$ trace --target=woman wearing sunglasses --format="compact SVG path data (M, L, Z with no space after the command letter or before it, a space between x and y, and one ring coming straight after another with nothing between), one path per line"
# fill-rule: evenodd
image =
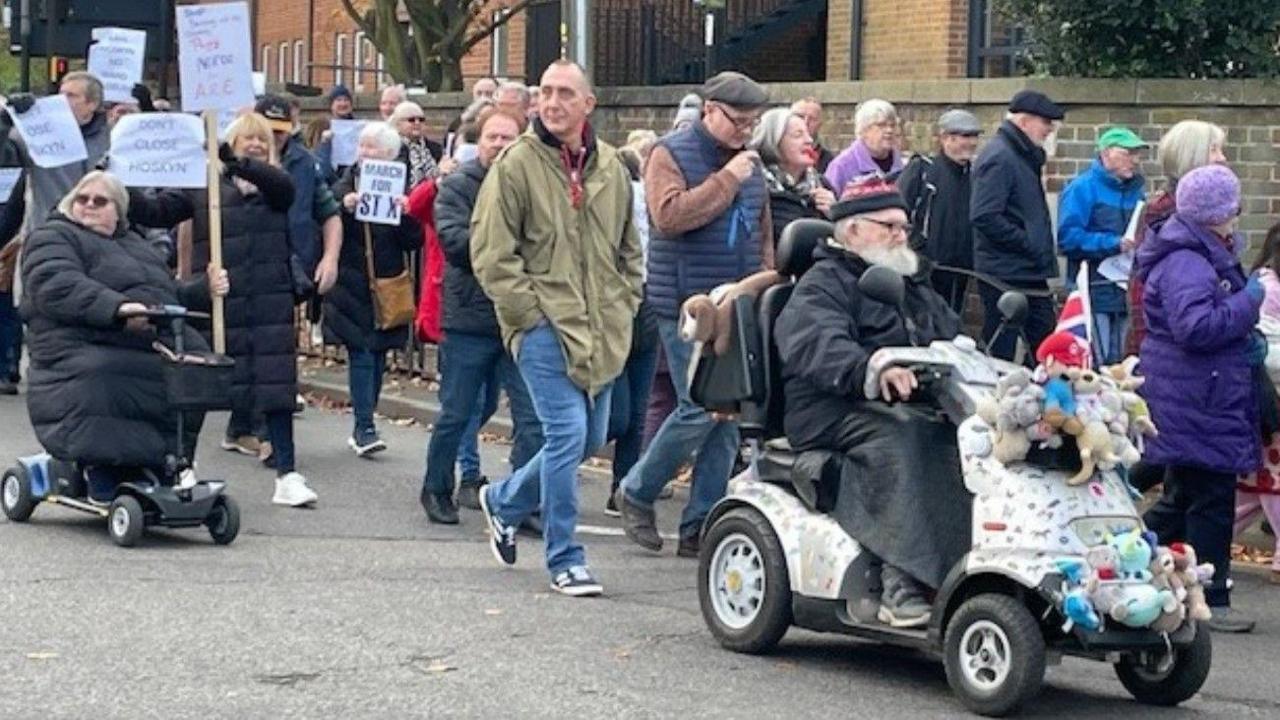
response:
M175 282L162 253L125 223L130 198L120 181L103 171L87 173L60 202L51 217L29 235L22 265L23 305L30 355L28 409L38 440L53 457L93 467L161 467L175 432L175 415L167 405L160 355L151 348L157 333L146 319L129 315L150 306L172 304L207 310L211 295L226 295L229 285L226 271L210 271L187 283ZM203 413L187 413L183 454L192 459ZM112 488L101 486L90 472L91 500L110 501ZM206 342L188 327L185 340L188 350L207 350ZM194 483L194 474L183 469L183 482Z
M295 507L313 504L318 497L301 474L296 472L292 424L297 392L296 342L294 320L295 298L309 291L304 274L292 271L288 214L295 191L291 178L279 165L271 127L264 116L253 112L237 118L227 130L226 141L219 151L223 265L228 269L233 289L225 305L227 353L237 362L232 390L234 405L223 448L240 450L253 435L265 435L270 445L258 455L275 469L277 477L272 503ZM193 219L193 268L203 267L210 255L207 192L200 190L165 190L152 197L131 191L130 221L149 227L168 227Z
M423 109L416 103L406 101L398 104L388 120L400 135L402 143L399 160L406 163L409 173L406 194L421 183L442 174L438 163L443 152L443 147L426 137L426 119Z

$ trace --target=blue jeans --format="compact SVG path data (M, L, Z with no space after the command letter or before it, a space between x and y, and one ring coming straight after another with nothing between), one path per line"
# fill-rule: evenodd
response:
M355 434L375 432L374 413L380 397L385 360L385 353L360 350L348 347L348 365L349 389L354 417Z
M637 463L641 453L649 399L654 380L659 349L656 343L649 347L633 350L624 367L622 374L614 384L612 392L608 439L616 441L612 466L614 489Z
M499 399L499 384L498 377L495 372L487 378L477 393L477 401L468 424L464 432L459 445L457 461L463 483L478 482L482 474L481 459L479 453L478 436L482 428L496 412ZM536 420L530 405L529 414ZM513 371L518 378L518 372L512 364Z
M578 510L578 465L605 442L610 406L610 390L608 386L592 399L569 379L564 353L555 330L546 322L525 333L519 352L518 366L530 392L545 438L542 449L507 479L492 485L489 491L490 510L506 525L517 526L540 507L542 511L547 567L553 577L571 567L586 564L584 549L575 539Z
M664 486L673 478L681 466L696 454L691 495L682 515L680 526L681 538L699 534L703 522L713 506L723 497L737 454L740 439L737 422L719 422L690 400L688 371L693 346L679 338L676 320L660 319L658 326L677 396L677 407L663 423L646 452L621 482L628 500L645 507L651 507Z
M0 380L8 380L16 383L19 378L19 367L22 351L23 327L19 316L16 310L12 293L0 293Z
M1127 312L1122 311L1115 313L1095 313L1093 317L1097 358L1101 365L1109 365L1118 363L1123 359L1124 349L1124 339L1128 329Z
M542 445L541 427L524 380L498 338L484 335L451 332L446 335L441 347L442 355L448 358L441 382L440 397L441 410L428 444L423 492L440 495L451 493L454 487L454 465L459 453L459 444L469 438L474 441L478 428L472 427L477 411L492 411L482 405L480 387L497 375L506 389L510 402L514 431L511 459L514 469L529 461Z

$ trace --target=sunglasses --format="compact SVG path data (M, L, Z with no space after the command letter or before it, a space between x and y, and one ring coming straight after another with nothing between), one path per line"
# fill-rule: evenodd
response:
M410 117L404 118L404 122L417 123L425 123L425 117L419 116L417 117Z
M78 194L74 197L74 204L85 206L95 209L99 209L104 208L107 204L111 202L110 198L100 195Z

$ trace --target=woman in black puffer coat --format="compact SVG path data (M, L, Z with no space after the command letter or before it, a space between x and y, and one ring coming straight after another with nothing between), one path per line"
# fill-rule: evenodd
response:
M140 318L126 320L124 315L151 305L182 305L200 310L209 304L210 289L207 277L180 284L173 279L160 252L123 222L129 205L127 193L117 179L102 171L89 172L60 203L57 212L27 237L23 273L22 317L27 323L30 356L28 410L37 437L46 451L56 458L90 466L91 498L109 502L112 488L101 487L94 469L116 467L161 467L173 447L177 416L169 407L163 380L162 358L151 346L157 335L151 324ZM203 413L187 413L183 453L191 460ZM200 334L188 327L183 341L190 352L208 349ZM212 275L218 294L225 293L226 273ZM172 347L167 328L160 328L162 342Z
M813 152L813 141L808 132L804 119L787 108L775 108L764 113L751 141L751 148L758 152L765 169L764 173L770 194L770 206L775 248L784 228L794 220L804 218L827 219L830 208L837 198L826 180L815 168L816 157Z
M232 290L225 303L226 351L237 362L232 390L235 408L228 429L229 441L250 430L255 415L264 415L277 477L273 503L295 507L314 503L318 497L295 468L292 420L297 389L296 340L294 328L295 297L287 214L295 192L289 175L278 167L271 129L264 117L255 113L239 117L227 131L227 142L219 152L224 166L221 187L223 265L229 273ZM209 259L207 195L205 190L164 190L150 200L138 192L131 193L131 221L151 227L170 227L188 219L194 219L193 269L204 268Z
M348 443L358 456L364 457L387 448L376 431L373 416L380 394L386 351L407 346L409 325L383 330L376 329L365 254L365 227L370 231L375 275L380 278L394 277L406 271L406 255L422 247L423 236L420 224L403 212L398 226L356 221L355 216L361 159L394 160L399 153L401 141L397 131L385 123L372 122L360 133L357 161L334 187L334 195L341 200L344 233L336 285L324 296L323 327L325 343L345 345L348 353L349 386L355 423L354 432Z

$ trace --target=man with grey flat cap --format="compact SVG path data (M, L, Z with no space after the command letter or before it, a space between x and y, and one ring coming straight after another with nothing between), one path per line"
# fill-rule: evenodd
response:
M971 164L976 153L982 126L973 113L960 109L951 109L942 114L938 121L938 151L929 156L915 155L905 168L897 183L907 205L912 228L910 247L936 264L963 269L973 269L973 239L969 213L971 190ZM969 276L935 268L931 276L931 285L957 313L962 312L968 285Z
M702 118L688 127L665 136L654 146L646 167L644 182L651 229L648 255L647 298L653 309L678 399L677 407L661 426L644 455L622 481L616 497L627 536L641 546L657 552L664 544L655 526L653 504L662 489L683 464L696 456L690 500L681 519L678 555L696 558L701 524L713 505L722 497L740 444L737 423L718 420L690 401L687 370L693 349L678 334L679 307L688 297L740 279L772 265L772 228L768 192L758 154L745 148L769 98L765 90L750 78L737 72L722 72L706 81L699 93L703 99Z
M974 233L974 268L1030 295L1029 312L1023 328L1031 353L1055 328L1056 320L1052 299L1047 295L1048 279L1058 274L1053 228L1041 178L1046 157L1043 145L1066 114L1062 108L1040 92L1023 89L1012 98L1006 118L991 141L983 149L974 165L970 217ZM981 282L978 289L984 305L983 339L989 339L1001 320L996 305L1003 290ZM1004 333L991 348L995 356L1012 360L1017 350L1015 334Z

